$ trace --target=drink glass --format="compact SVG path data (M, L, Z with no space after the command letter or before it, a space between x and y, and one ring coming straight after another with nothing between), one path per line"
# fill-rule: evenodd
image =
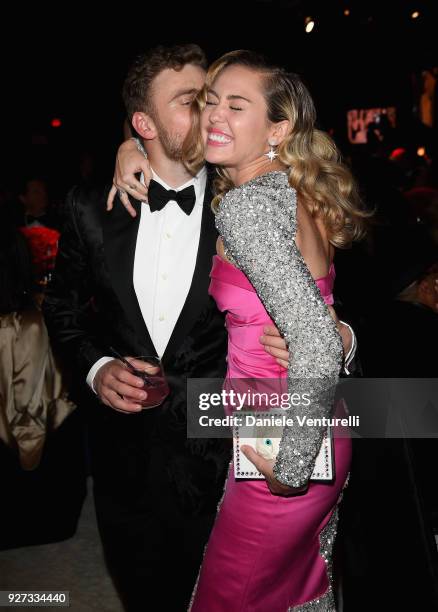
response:
M168 383L166 379L163 366L161 360L155 356L134 356L135 360L143 361L148 364L153 366L159 370L155 373L151 374L132 365L131 372L142 379L144 383L143 390L147 392L147 397L143 400L139 400L139 404L145 409L157 407L163 403L170 391Z

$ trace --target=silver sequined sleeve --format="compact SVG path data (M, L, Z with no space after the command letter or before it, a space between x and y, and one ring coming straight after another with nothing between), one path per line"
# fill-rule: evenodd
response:
M316 457L320 449L325 427L312 425L299 426L298 418L309 417L313 418L330 417L333 406L334 390L342 363L343 352L341 338L319 291L295 243L296 229L296 191L289 186L286 172L272 172L254 179L228 192L223 198L215 221L223 240L226 251L234 262L248 277L269 314L288 344L290 355L288 374L288 393L308 394L310 406L304 399L300 406L292 406L289 410L294 425L284 429L277 458L274 467L274 474L281 483L299 488L307 483L312 473Z

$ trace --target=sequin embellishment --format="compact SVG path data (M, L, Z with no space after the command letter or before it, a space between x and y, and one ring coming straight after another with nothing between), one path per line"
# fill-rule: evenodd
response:
M226 193L221 202L216 218L217 228L222 237L226 254L247 276L271 317L288 344L292 357L289 364L288 377L288 393L309 394L310 406L293 407L288 410L296 419L330 417L333 407L334 393L343 358L342 342L334 322L295 242L297 225L296 214L296 191L289 186L287 173L276 171L258 177ZM307 484L313 470L315 459L320 449L325 426L305 425L284 428L280 449L274 467L274 474L279 481L289 486L300 487Z

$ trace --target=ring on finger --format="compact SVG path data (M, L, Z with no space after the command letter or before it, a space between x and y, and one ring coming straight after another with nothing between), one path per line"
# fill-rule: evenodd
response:
M118 190L118 194L120 198L124 195L126 195L126 191L123 189L119 188Z

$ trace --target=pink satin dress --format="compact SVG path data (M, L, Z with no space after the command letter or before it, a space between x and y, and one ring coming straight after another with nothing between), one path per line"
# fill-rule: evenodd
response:
M224 493L207 547L190 608L191 612L277 612L313 610L335 610L331 572L332 552L338 517L338 505L347 482L351 460L351 439L343 433L343 437L334 437L336 479L330 483L311 482L305 494L292 497L273 496L264 480L236 481L231 466ZM240 270L216 255L211 273L210 292L221 311L227 311L226 321L229 337L227 379L256 378L275 379L287 377L287 372L264 349L259 340L265 325L271 325L272 321L248 279ZM333 304L332 292L335 273L333 265L326 277L316 281L326 303ZM338 411L336 416L345 416Z

